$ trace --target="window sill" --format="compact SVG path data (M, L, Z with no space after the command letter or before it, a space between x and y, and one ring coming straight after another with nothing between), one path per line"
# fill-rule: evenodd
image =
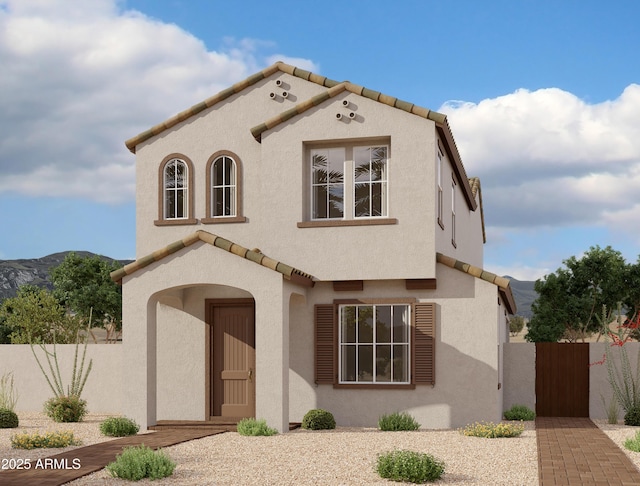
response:
M178 219L156 220L154 221L154 225L159 226L165 226L188 225L194 225L198 223L198 220L194 218L188 219Z
M238 223L242 223L246 222L246 217L240 216L233 217L219 217L211 218L209 217L200 219L202 224L215 224Z
M361 384L334 384L333 387L335 389L376 389L380 390L385 389L387 390L408 389L412 390L416 388L416 384L371 384L363 383Z
M380 225L393 225L398 223L397 218L373 218L369 219L339 220L305 221L296 223L298 228L332 227L343 226L357 226Z

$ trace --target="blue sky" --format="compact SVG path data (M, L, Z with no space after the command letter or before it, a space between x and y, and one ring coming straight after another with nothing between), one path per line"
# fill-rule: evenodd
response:
M487 233L485 268L530 281L561 267L562 261L595 245L610 245L635 262L640 252L640 45L640 2L578 0L494 1L460 0L438 1L257 1L225 2L206 0L47 0L0 0L0 179L0 259L35 258L66 250L86 250L118 258L135 257L134 157L125 147L123 141L280 59L337 80L347 80L447 114L468 175L481 178Z

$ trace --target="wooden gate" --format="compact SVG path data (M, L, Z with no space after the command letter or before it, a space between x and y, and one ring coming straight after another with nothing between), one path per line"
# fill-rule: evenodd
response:
M589 417L589 343L536 343L536 412L537 416L558 417Z

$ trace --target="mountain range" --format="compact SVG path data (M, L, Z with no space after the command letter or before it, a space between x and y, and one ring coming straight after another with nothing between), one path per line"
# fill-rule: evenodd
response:
M14 297L20 285L29 284L44 287L50 290L54 287L50 279L50 270L61 263L70 252L69 251L52 254L41 258L32 259L0 260L0 303L3 299ZM518 314L528 319L532 317L531 304L537 297L534 287L535 281L522 281L509 277L511 281L511 287L518 310ZM96 256L92 252L76 251L77 255L84 257ZM123 265L131 262L131 260L117 260ZM115 260L101 255L99 256L109 261Z
M22 285L29 284L46 288L51 290L53 285L50 279L50 270L60 264L71 251L56 253L41 258L33 259L0 260L0 302L5 299L16 296L18 288ZM78 256L85 257L90 257L97 256L94 253L83 251L74 251ZM127 264L131 260L116 260L123 265ZM97 255L109 262L115 260L101 255Z

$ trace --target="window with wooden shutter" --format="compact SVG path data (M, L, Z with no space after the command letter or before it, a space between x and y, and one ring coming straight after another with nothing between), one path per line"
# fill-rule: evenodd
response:
M315 305L314 315L315 329L315 384L334 384L336 380L335 351L335 308L333 304L324 304L322 305Z
M436 307L434 303L416 303L414 309L414 383L418 385L435 385L435 331L436 321L435 317Z

